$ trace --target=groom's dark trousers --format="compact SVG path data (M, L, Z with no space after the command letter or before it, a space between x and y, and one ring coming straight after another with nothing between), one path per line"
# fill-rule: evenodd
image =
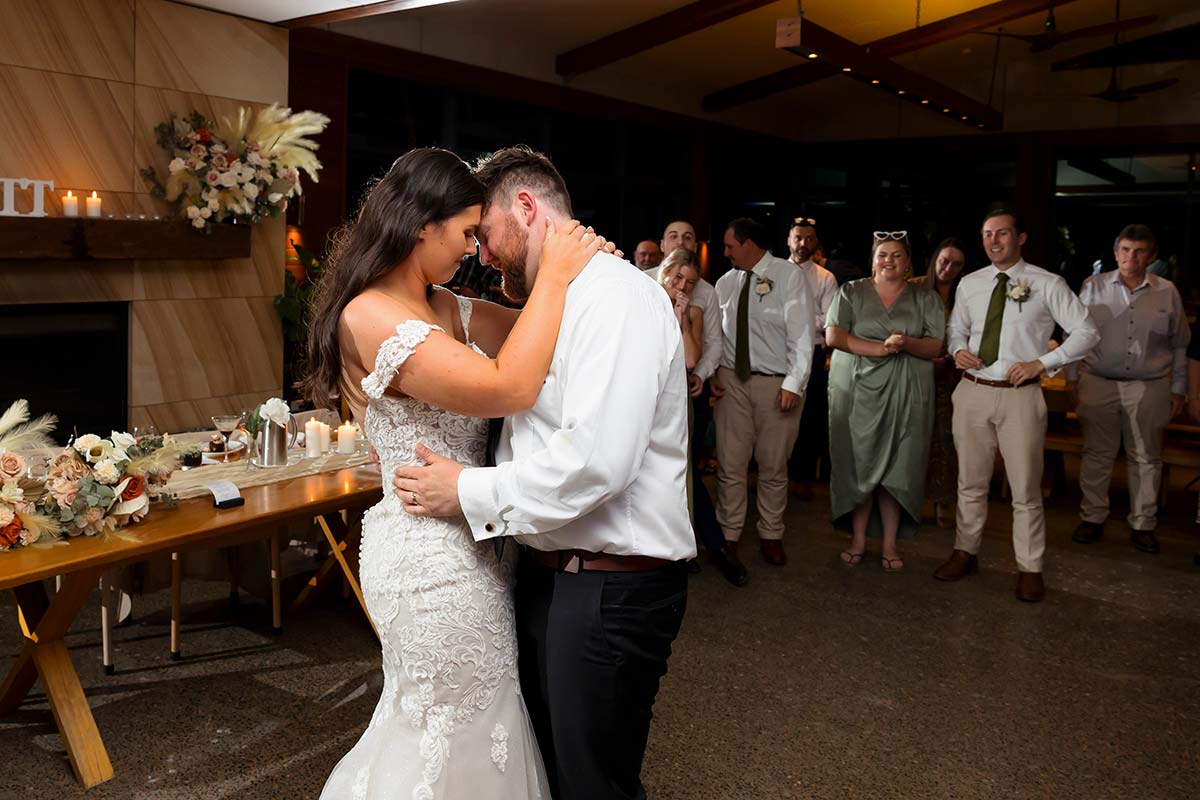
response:
M592 571L585 564L575 573L565 554L539 556L523 547L518 566L515 596L522 693L533 723L555 800L611 800L646 797L640 776L655 697L686 607L687 575L683 562L640 571Z

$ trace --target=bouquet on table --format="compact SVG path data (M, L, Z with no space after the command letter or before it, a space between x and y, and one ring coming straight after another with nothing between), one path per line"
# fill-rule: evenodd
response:
M49 435L57 421L53 415L44 415L31 422L26 400L17 400L0 418L0 552L15 547L55 541L59 537L60 525L57 516L46 513L36 505L42 491L40 483L28 478L28 460L21 452L51 446Z
M155 127L158 145L172 154L165 185L160 181L155 167L145 167L140 174L151 185L152 195L177 204L194 227L207 230L213 222L257 222L269 216L276 218L286 209L290 198L301 193L299 172L303 169L315 183L321 166L314 153L318 145L307 137L322 132L330 120L327 116L309 111L293 114L290 109L273 104L256 112L246 107L240 108L236 120L222 119L218 125L195 111L183 120L175 116Z
M166 484L190 445L175 442L168 436L135 438L128 433L113 431L107 439L91 433L81 436L51 460L48 468L44 491L36 504L39 509L60 522L62 533L68 536L108 534L142 520L149 513L151 501L175 501L165 490Z

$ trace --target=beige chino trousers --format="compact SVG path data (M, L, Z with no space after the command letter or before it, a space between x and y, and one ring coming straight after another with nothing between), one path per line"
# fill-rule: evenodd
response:
M1157 500L1162 472L1161 456L1164 430L1169 422L1171 407L1170 376L1148 381L1118 381L1085 372L1080 377L1078 388L1079 400L1077 411L1084 438L1080 475L1082 495L1081 518L1088 523L1104 524L1109 514L1109 489L1114 464L1120 445L1124 443L1131 510L1127 519L1130 527L1136 530L1150 531L1156 527Z
M1011 491L1013 512L1012 537L1016 562L1022 572L1041 572L1045 541L1045 526L1041 481L1043 471L1046 422L1046 405L1038 382L1018 388L983 386L964 378L953 393L953 434L959 461L957 523L955 547L972 554L979 553L988 510L988 486L994 469L996 449L1000 450Z
M782 540L784 531L783 518L788 498L787 461L798 433L803 407L803 397L797 407L785 413L778 409L778 398L783 378L753 375L745 382L740 381L732 369L720 367L719 378L726 390L714 409L718 463L716 516L727 540L736 541L740 538L747 514L748 474L749 463L752 454L758 465L757 493L758 535L763 540Z

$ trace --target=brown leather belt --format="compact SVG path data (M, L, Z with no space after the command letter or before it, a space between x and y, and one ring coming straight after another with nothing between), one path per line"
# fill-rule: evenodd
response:
M1041 382L1039 377L1035 377L1014 386L1014 385L1007 381L995 381L978 378L964 371L963 378L977 384L995 388L1019 388Z
M581 571L636 572L660 569L676 562L647 556L594 553L578 550L543 551L529 548L535 561L540 565L563 572L574 573Z

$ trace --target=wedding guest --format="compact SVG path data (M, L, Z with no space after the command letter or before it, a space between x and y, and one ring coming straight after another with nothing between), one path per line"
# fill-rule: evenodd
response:
M852 542L840 556L847 566L858 566L865 556L867 535L882 536L882 566L887 573L901 570L904 563L896 548L897 536L912 537L919 525L934 408L933 357L942 351L945 323L943 304L936 293L907 281L911 271L911 254L906 232L876 232L872 250L872 277L850 282L840 287L826 318L826 340L833 350L829 379L831 478L830 495L835 527L852 529Z
M1157 554L1161 548L1154 534L1162 469L1161 453L1165 428L1183 408L1187 393L1187 351L1190 333L1180 294L1172 282L1147 271L1157 252L1156 237L1148 227L1136 224L1123 227L1113 246L1118 269L1085 279L1080 295L1100 333L1100 343L1079 363L1067 367L1067 386L1075 401L1084 439L1080 470L1081 522L1071 539L1086 544L1100 540L1109 512L1109 489L1114 462L1122 444L1126 454L1130 512L1128 518L1133 546L1141 552Z
M663 259L663 251L658 244L652 240L644 240L639 242L634 252L634 264L644 271L658 267Z
M954 353L956 366L966 371L953 396L953 430L959 465L956 537L952 556L933 573L936 579L954 582L977 570L977 556L987 515L987 490L999 447L1013 499L1012 537L1018 570L1016 597L1024 602L1038 602L1044 598L1043 562L1045 527L1041 487L1047 410L1040 386L1040 378L1084 357L1100 339L1085 307L1071 291L1063 278L1024 261L1020 253L1027 237L1021 219L1011 210L997 209L987 214L982 227L982 243L992 265L961 278L949 326L949 351ZM1061 346L1049 351L1048 342L1057 324L1069 334Z
M737 559L736 546L742 534L746 516L749 461L753 454L758 466L757 496L758 530L762 555L770 565L784 565L786 557L782 542L788 489L787 460L798 431L805 389L812 366L815 320L813 303L805 277L792 263L772 255L765 247L766 235L763 226L750 218L732 220L724 232L724 253L734 266L715 285L720 299L723 344L720 369L711 381L716 403L718 516L732 558Z
M720 361L722 349L721 318L720 304L714 286L701 276L695 285L692 295L692 303L701 309L704 320L703 351L699 360L689 376L689 388L692 399L692 409L695 435L692 441L691 453L694 462L699 465L705 448L704 444L712 421L711 394L707 383L715 372ZM681 248L693 253L698 252L698 243L695 230L691 223L684 220L674 220L665 227L661 242L662 252L670 253Z
M790 260L804 274L814 305L815 329L812 368L798 434L788 465L793 495L805 501L812 498L810 482L817 478L818 466L823 459L828 464L828 447L829 439L825 331L825 317L839 286L832 273L820 265L820 245L815 227L816 221L811 218L800 217L795 219L789 231L788 244Z
M692 371L704 350L704 316L700 308L693 304L694 292L700 281L698 256L692 251L680 246L671 252L661 266L659 281L672 299L684 344L686 367ZM723 534L717 520L711 498L693 457L689 457L689 496L694 532L726 579L735 586L744 586L748 581L748 572L740 562L731 560L726 553ZM701 434L694 425L694 414L690 413L689 431L692 438Z
M962 377L945 345L934 358L935 407L925 490L926 495L934 504L936 522L939 527L951 529L954 525L954 507L957 495L958 464L951 423L953 410L951 395ZM956 238L946 238L936 246L927 274L914 279L914 283L933 290L942 300L947 322L952 311L957 287L965 266L965 246Z

